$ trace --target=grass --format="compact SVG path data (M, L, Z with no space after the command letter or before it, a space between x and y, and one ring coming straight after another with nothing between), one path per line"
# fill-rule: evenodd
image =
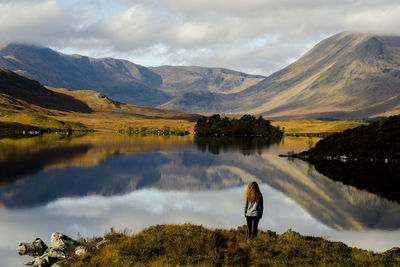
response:
M284 126L285 130L285 134L301 134L310 133L314 134L319 133L328 133L341 132L347 129L351 129L357 127L361 125L365 125L366 123L353 122L349 121L325 121L313 119L300 119L298 120L274 121L271 124L276 127L280 126L281 130Z
M126 232L117 232L112 229L104 236L103 246L97 246L103 238L81 239L79 244L85 247L87 253L81 256L76 256L71 249L67 254L67 258L58 264L62 266L195 266L315 266L394 266L400 264L400 257L387 253L375 253L370 251L349 247L343 243L328 241L320 237L304 236L290 230L280 235L271 231L259 231L258 237L248 240L246 238L246 227L242 226L231 230L212 229L190 224L183 225L160 225L152 226L134 235L130 235Z
M113 102L106 98L98 99L94 91L74 92L63 89L59 89L49 88L57 92L68 94L85 103L93 110L89 113L85 113L69 111L61 111L43 108L19 100L18 105L10 104L2 106L0 110L0 122L16 122L27 126L31 126L54 129L91 130L106 132L112 132L120 130L141 127L146 127L149 129L161 129L169 127L176 130L183 131L192 132L195 122L199 116L175 111L161 110L149 107L141 107L125 104Z

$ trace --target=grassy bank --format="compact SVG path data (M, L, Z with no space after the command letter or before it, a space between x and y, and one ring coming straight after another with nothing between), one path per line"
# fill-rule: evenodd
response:
M246 230L244 226L232 230L210 229L200 226L185 224L183 225L158 225L150 227L134 235L112 231L105 234L104 238L94 238L87 240L81 239L79 244L85 247L86 253L81 256L77 256L70 250L67 259L59 263L60 266L180 266L286 266L302 265L309 266L313 265L322 266L394 266L400 264L400 256L396 256L389 253L374 253L370 251L350 247L340 242L331 242L319 237L303 236L290 230L280 235L271 231L259 231L259 237L246 241Z
M365 125L367 123L363 123L348 121L325 121L313 119L296 119L298 120L274 121L271 124L276 127L278 126L282 129L284 128L286 134L309 134L328 133L341 132L347 129L351 129L357 127L361 125Z

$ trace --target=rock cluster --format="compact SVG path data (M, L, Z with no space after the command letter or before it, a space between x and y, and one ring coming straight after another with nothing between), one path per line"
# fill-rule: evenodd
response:
M36 257L30 261L26 262L25 265L37 267L54 267L58 266L57 262L65 258L65 253L70 246L76 244L77 242L71 238L63 234L55 232L51 236L51 247L48 247L40 238L36 238L34 241L27 243L20 243L18 247L18 251L20 255L28 255ZM79 252L81 255L85 253L84 249Z

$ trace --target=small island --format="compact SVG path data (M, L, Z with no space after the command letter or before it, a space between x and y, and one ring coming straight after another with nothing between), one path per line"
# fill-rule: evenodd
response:
M272 140L280 140L283 136L283 131L281 131L279 127L275 127L271 125L271 121L267 120L260 116L257 118L253 116L248 114L244 115L239 119L233 118L231 119L227 117L221 118L220 114L215 114L209 117L201 117L197 122L194 128L196 136L212 136L219 137L223 136L232 137L266 137Z

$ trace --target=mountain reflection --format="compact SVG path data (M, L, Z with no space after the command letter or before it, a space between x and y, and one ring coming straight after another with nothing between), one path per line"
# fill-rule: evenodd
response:
M400 227L400 205L368 192L333 181L320 173L311 165L300 160L289 160L285 158L280 158L276 155L285 150L289 151L292 147L283 145L272 145L254 140L249 145L231 140L219 145L209 140L196 140L180 137L168 139L146 137L141 139L116 136L116 139L82 139L71 140L68 146L77 153L71 153L70 158L66 155L63 162L43 159L49 165L38 168L38 172L16 182L10 182L0 187L0 204L9 209L43 205L65 197L83 197L91 195L111 196L128 194L139 189L152 188L162 191L198 191L221 190L243 186L254 180L274 188L296 202L315 219L334 229L396 229ZM65 143L58 148L65 149ZM34 153L41 153L40 149Z
M364 189L372 193L380 195L390 200L400 203L400 196L397 190L392 189L400 187L400 165L391 163L375 162L366 163L362 162L342 162L334 160L333 161L323 160L313 160L309 161L314 165L317 171L334 180L339 181L347 185L351 185L360 189Z

